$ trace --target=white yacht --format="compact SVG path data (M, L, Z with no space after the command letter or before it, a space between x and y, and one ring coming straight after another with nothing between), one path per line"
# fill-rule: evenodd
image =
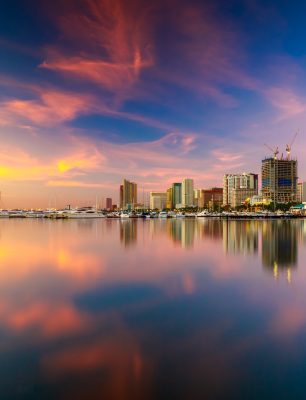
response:
M199 217L207 217L211 214L206 210L204 210L202 211L197 213L196 216Z
M101 212L93 208L82 208L84 209L79 209L63 210L62 214L68 218L74 219L89 218L105 218L105 215Z
M125 219L125 218L129 218L130 216L128 213L122 212L121 211L120 218Z

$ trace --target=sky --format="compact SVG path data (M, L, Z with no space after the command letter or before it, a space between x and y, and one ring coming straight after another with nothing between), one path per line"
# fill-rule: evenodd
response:
M100 205L109 196L118 201L119 186L124 177L137 182L140 194L164 189L186 177L193 178L198 189L222 185L223 173L260 172L261 159L272 154L264 143L285 153L285 147L299 129L291 154L299 160L299 180L306 180L305 124L306 120L306 24L306 3L285 1L223 0L208 1L188 0L70 0L11 0L0 5L0 175L1 207L38 207L94 204L97 197Z

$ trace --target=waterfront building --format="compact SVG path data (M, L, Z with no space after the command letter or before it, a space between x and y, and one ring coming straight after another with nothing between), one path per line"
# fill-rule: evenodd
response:
M304 203L306 202L306 182L299 182L297 186L297 202Z
M162 210L166 208L167 202L167 193L165 192L150 192L150 209L152 210L159 209L157 210Z
M172 208L179 208L179 207L182 203L182 183L173 183L172 186Z
M112 208L112 198L106 198L106 208L107 210L111 210Z
M183 180L182 185L182 203L183 207L193 207L194 205L194 184L193 179L192 179L187 178Z
M301 202L304 203L306 202L306 182L302 182L302 191Z
M257 189L248 189L238 188L236 189L234 188L231 193L231 195L230 204L232 208L235 208L244 204L247 202L250 203L252 197L258 193Z
M123 209L133 209L135 205L137 202L137 184L133 182L127 181L129 180L124 179L123 183L120 187L120 208Z
M223 202L223 188L213 187L215 188L207 189L203 189L202 192L202 207L210 209L212 209L216 206L221 206Z
M166 194L167 194L166 207L168 209L172 209L173 207L173 191L172 187L171 187L167 189Z
M264 198L268 199L274 202L281 203L293 202L297 200L297 160L272 158L273 157L262 160L262 191Z
M223 206L229 205L233 208L243 204L246 199L258 194L258 175L251 173L243 173L241 174L228 174L224 175L223 182Z
M202 190L200 189L194 189L194 206L199 208L203 208L203 204L201 203L203 203Z

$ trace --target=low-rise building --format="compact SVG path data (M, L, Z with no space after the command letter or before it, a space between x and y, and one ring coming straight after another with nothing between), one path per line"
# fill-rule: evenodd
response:
M258 194L256 189L246 189L240 188L238 189L232 189L231 194L230 203L232 208L235 208L244 204L245 204L246 200L251 200L252 197Z

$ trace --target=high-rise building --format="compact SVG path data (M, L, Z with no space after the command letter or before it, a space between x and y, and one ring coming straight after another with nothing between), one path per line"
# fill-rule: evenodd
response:
M183 180L182 185L182 203L183 207L193 207L194 205L194 184L193 179L189 179L187 178Z
M297 186L297 202L304 203L306 202L306 182L299 182Z
M168 188L166 192L167 196L166 207L168 209L172 209L173 207L173 191L172 187L170 188Z
M123 183L120 187L120 208L123 209L134 208L135 204L137 204L137 184L133 182L127 181L129 180L124 179Z
M112 198L106 198L106 208L107 210L111 210L112 208Z
M172 206L173 208L177 208L181 206L182 202L182 184L180 183L173 183L172 186Z
M194 189L194 206L197 207L201 208L203 207L202 202L202 190L200 189Z
M166 208L167 202L167 193L165 192L150 192L150 209L152 210L159 209L157 210L162 210Z
M297 160L285 159L280 159L273 157L275 158L267 158L262 161L262 193L264 198L273 201L273 202L284 203L296 201L297 197Z
M298 182L297 187L297 196L296 200L297 202L302 203L303 191L303 187L302 182Z
M234 208L242 204L246 199L258 194L258 175L251 173L245 173L241 174L228 174L224 175L223 182L223 205L228 205Z

